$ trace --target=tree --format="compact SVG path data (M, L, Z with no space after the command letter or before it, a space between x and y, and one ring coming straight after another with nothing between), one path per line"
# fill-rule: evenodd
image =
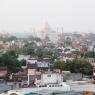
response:
M29 55L35 55L34 48L30 45L27 45L23 46L22 50L22 54Z
M25 61L24 59L20 61L20 65L22 66L26 66L26 59Z
M42 58L44 53L43 49L39 49L41 48L37 49L35 53L38 57Z
M18 39L14 36L10 36L10 37L3 38L3 40L4 42L9 41L17 40Z
M85 55L85 57L95 58L95 52L91 51L90 52L86 52Z
M95 52L91 51L87 51L89 52L79 52L81 57L86 58L95 58Z
M64 61L56 61L53 65L53 69L58 69L63 70L63 67L65 63Z
M56 69L64 70L69 71L71 71L73 73L83 73L89 75L93 74L92 73L93 68L91 64L90 63L83 60L77 60L76 58L76 60L64 62L65 61L58 61L53 64L53 68Z
M4 66L7 67L10 72L10 73L14 73L19 71L21 67L20 68L20 64L18 60L17 61L17 56L14 51L8 51L0 57L1 61L0 62L0 66Z
M41 42L41 39L37 37L31 36L30 37L29 35L28 40L34 41L32 42L36 41L37 42Z
M91 74L92 72L93 67L92 66L89 62L82 60L78 60L76 59L72 61L68 61L64 64L63 68L64 66L64 70L68 70L72 72L73 73L81 73L83 69L85 71L82 73L87 74Z
M51 50L47 50L40 48L36 50L35 55L36 55L41 58L43 57L47 57L51 59L51 60L53 63L56 58L57 60L57 57L56 53L55 53Z

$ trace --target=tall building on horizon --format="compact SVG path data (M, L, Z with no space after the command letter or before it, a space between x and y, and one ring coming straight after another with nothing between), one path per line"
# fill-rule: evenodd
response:
M57 36L56 31L53 30L50 25L46 22L43 27L43 29L42 27L39 31L38 30L36 34L38 35L36 36L42 39L46 39L44 38L49 37L50 41L54 43L56 42L56 38Z

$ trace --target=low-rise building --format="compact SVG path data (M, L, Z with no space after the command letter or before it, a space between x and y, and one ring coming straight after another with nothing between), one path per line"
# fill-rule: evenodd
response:
M36 79L35 81L35 85L38 86L44 86L50 84L59 84L63 82L63 78L61 74L59 73L52 72L48 71L49 72L45 72L41 74L41 79Z
M62 74L50 72L46 72L42 74L41 77L42 83L43 85L48 84L52 83L51 84L53 83L56 84L57 83L61 83L63 80L62 76L60 75Z
M95 66L95 58L86 58L86 62L87 61L93 66Z
M6 79L7 77L8 71L7 67L0 67L0 79L3 80L1 79Z

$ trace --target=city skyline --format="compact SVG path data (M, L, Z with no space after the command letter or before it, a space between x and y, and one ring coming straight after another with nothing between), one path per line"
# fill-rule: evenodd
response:
M37 30L38 30L43 27L43 26L46 21L49 23L53 30L57 30L57 27L61 28L62 26L64 32L94 32L95 30L95 18L94 20L95 13L94 9L95 9L94 5L95 1L93 0L59 0L39 0L41 1L35 0L1 0L0 3L0 32L4 32L3 31L10 33L29 33L33 31L33 27L34 28Z

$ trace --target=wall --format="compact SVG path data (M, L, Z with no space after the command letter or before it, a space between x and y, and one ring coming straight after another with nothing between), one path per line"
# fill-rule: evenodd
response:
M42 80L43 85L44 84L55 83L60 83L62 80L62 78L60 74L54 73L50 73L46 74L42 74L41 78Z

